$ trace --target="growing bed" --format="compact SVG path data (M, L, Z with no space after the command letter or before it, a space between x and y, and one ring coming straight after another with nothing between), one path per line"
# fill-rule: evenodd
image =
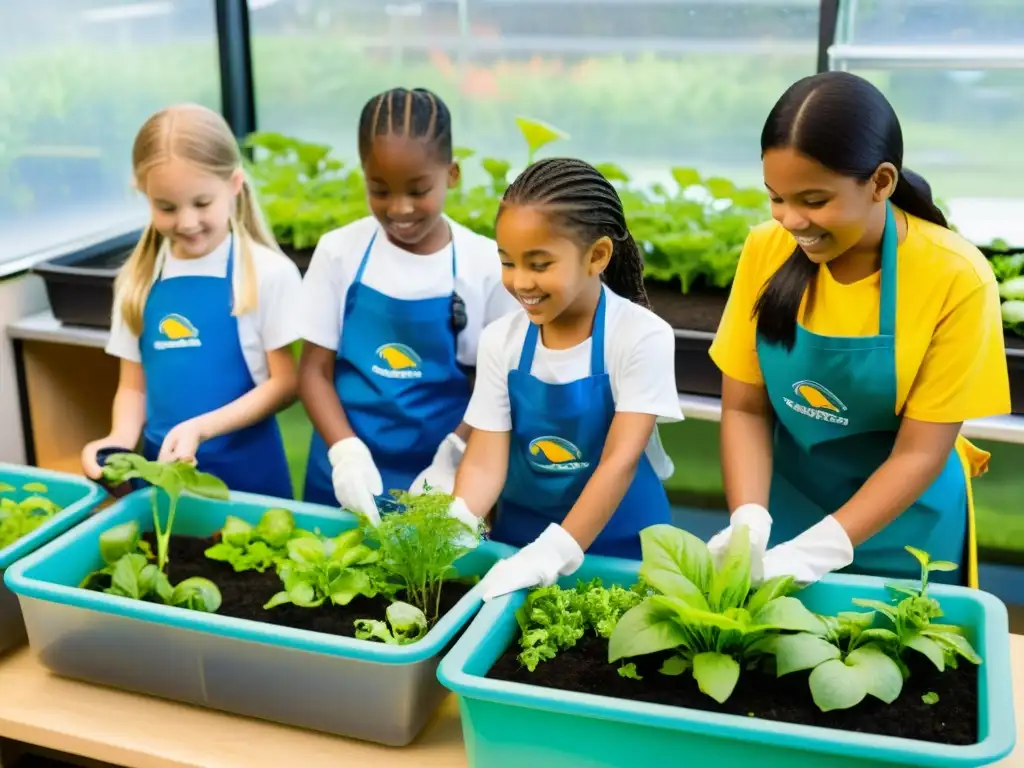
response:
M673 621L637 622L654 603L645 589L624 589L655 570L653 595L672 596L665 579L686 569L687 554L679 548L667 548L683 568L654 564L645 545L645 564L590 556L576 575L562 581L562 588L509 595L486 605L438 668L439 679L458 695L470 765L491 768L576 766L601 767L674 764L685 754L687 763L827 768L862 766L982 766L1010 753L1016 740L1011 683L1007 616L1004 604L985 592L929 583L926 597L938 600L944 613L919 634L928 639L950 637L948 624L962 626L963 638L980 654L980 667L960 656L958 667L940 672L922 651L900 647L899 656L881 652L886 625L882 612L823 656L830 644L819 635L808 639L808 618L842 617L844 622L865 621L864 605L896 610L893 594L880 579L835 574L787 598L785 589L774 591L755 610L756 588L741 601L752 611L694 612L692 601L676 609L705 639L689 635L698 654L686 656L686 641L664 640ZM667 649L635 656L621 651L643 646ZM580 638L568 628L579 625L580 614L586 629ZM777 643L783 635L791 645L788 658ZM765 632L766 625L783 626L794 632ZM723 663L722 654L740 661ZM905 662L909 678L898 667Z
M234 492L228 501L189 495L180 496L169 542L167 576L172 587L163 598L136 599L80 587L86 578L107 567L128 549L111 553L109 534L134 525L155 549L152 503L156 488L134 491L82 526L27 557L6 573L5 582L21 601L31 645L45 666L61 675L268 720L393 745L405 745L415 737L446 694L435 678L438 659L479 607L478 589L457 579L480 575L511 549L487 541L456 561L457 576L443 590L440 617L419 640L402 645L354 638L356 619L384 620L388 600L357 596L346 605L304 607L284 603L263 607L286 587L269 564L266 571L237 571L228 560L213 560L205 553L226 541L218 532L249 526L255 531L265 519L283 513L294 520L294 526L339 542L358 527L356 518L337 509ZM122 578L113 585L135 591L146 577ZM202 579L211 579L216 586L216 599L211 599Z
M63 473L18 465L0 464L0 576L4 573L12 564L81 521L102 501L106 494L100 486L83 478ZM15 596L0 581L0 653L21 643L25 636L25 628L20 607Z

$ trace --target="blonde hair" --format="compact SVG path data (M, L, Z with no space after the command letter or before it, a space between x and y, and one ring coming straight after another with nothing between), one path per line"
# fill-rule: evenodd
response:
M133 171L136 187L145 191L146 176L152 168L173 158L182 159L227 181L243 166L239 145L222 115L200 105L182 104L168 107L155 113L143 124L134 141L132 152ZM254 242L281 253L265 220L251 185L245 178L228 223L236 240L242 271L239 294L235 299L232 315L241 316L255 310L258 303L257 282L252 250ZM119 273L115 285L116 296L120 297L122 319L134 334L142 335L144 309L155 274L158 255L164 239L150 223L145 229L133 252Z

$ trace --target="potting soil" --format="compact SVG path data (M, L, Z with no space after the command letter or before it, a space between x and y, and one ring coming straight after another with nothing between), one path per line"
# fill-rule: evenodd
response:
M658 671L663 661L672 654L665 653L632 659L642 680L620 677L617 664L607 663L607 641L588 633L573 648L562 651L552 660L540 663L532 674L518 662L518 637L497 661L486 676L500 680L625 699L837 729L930 741L955 745L976 744L978 723L977 667L961 659L958 669L941 673L922 655L912 651L907 658L911 673L899 697L889 705L869 696L852 709L821 712L813 702L808 683L809 672L793 672L778 679L757 671L742 671L737 687L723 705L701 692L691 674L668 676ZM921 697L931 692L939 696L935 704L925 704Z

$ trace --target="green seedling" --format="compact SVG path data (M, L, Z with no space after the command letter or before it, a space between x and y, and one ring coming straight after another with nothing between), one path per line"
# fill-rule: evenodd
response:
M420 609L405 602L397 601L391 603L386 610L386 623L381 621L361 619L355 621L356 639L375 640L394 645L403 645L418 641L426 635L428 628L426 617Z
M287 544L293 537L314 536L310 532L296 529L293 515L288 509L276 508L265 511L256 527L235 516L228 515L220 532L220 541L205 551L205 556L213 560L229 563L236 572L254 570L261 573L271 567L279 567L287 561L289 556Z
M0 550L4 549L39 527L61 511L61 507L45 496L48 492L48 488L45 484L34 482L24 484L20 491L15 487L7 483L0 482Z

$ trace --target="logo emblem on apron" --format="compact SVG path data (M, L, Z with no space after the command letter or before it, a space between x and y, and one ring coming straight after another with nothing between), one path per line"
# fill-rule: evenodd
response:
M812 380L802 380L792 385L795 396L800 401L785 397L783 399L787 406L796 412L807 417L843 426L850 424L848 418L842 415L848 410L844 403L834 394L822 385Z
M190 347L198 347L202 345L197 328L184 315L172 313L165 316L159 323L158 330L160 337L153 342L154 349L161 350Z
M372 371L376 374L387 378L398 379L410 379L421 378L423 374L421 367L422 360L414 350L404 344L390 343L379 346L375 353L381 362L372 366Z
M537 470L545 472L574 472L589 468L590 462L584 460L581 451L572 443L562 438L555 436L543 436L532 440L528 446L530 464Z

